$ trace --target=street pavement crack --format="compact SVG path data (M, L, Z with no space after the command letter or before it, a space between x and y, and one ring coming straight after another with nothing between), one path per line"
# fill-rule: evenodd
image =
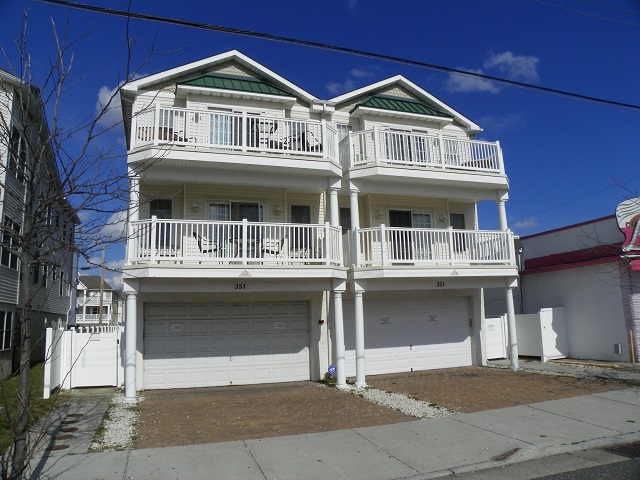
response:
M381 445L377 444L357 431L353 429L352 430L354 433L362 438L366 441L378 448L382 451L386 453L389 457L394 459L403 465L417 473L420 472L410 465L400 459L382 447Z

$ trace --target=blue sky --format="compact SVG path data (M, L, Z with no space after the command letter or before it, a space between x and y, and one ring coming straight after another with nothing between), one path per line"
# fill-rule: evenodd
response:
M132 11L285 36L357 49L485 74L640 106L640 3L636 0L441 0L347 0L323 2L301 0L210 2L187 0L181 2L132 0ZM141 69L146 75L232 49L239 50L322 99L401 73L484 128L479 138L501 142L511 189L507 210L510 226L517 235L526 235L612 214L620 201L640 194L640 110L623 109L455 76L431 70L328 51L240 36L134 20L130 25L135 66L154 49L157 53ZM36 81L43 76L52 48L51 17L60 29L68 22L69 38L85 35L74 47L73 72L76 83L61 108L64 115L76 117L93 112L100 93L114 89L126 71L125 19L22 0L0 0L0 42L7 57L0 59L0 67L7 69L19 59L12 40L19 34L24 9L29 9L28 37ZM497 229L496 205L482 205L480 228ZM86 0L90 4L126 10L128 1ZM115 131L108 140L117 144L123 134ZM116 262L118 251L108 254Z

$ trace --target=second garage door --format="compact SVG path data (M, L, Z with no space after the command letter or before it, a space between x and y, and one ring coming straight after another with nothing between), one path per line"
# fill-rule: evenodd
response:
M401 300L364 300L365 358L365 374L382 374L472 365L468 299L464 297L448 298L409 299ZM344 302L344 320L347 376L355 376L355 334L353 306L351 302Z
M227 304L145 304L144 347L144 389L182 388L279 382L305 380L310 379L309 358L308 306L304 303Z

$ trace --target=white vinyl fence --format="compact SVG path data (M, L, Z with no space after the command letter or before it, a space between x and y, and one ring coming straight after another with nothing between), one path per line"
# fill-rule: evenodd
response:
M119 386L123 385L124 371L121 348L124 337L124 329L118 326L96 326L92 327L78 327L67 330L46 328L46 354L44 378L44 398L49 398L51 391L57 388L68 389L83 387L112 386Z
M540 357L543 362L553 359L569 357L567 335L563 307L556 308L544 308L534 314L523 314L515 315L518 352L519 356L527 356ZM508 358L508 332L506 314L501 317L487 318L485 322L486 326L486 341L487 359Z

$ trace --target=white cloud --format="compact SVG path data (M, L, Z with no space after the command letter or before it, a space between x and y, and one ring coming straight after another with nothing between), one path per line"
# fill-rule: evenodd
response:
M103 238L107 238L111 240L118 240L124 238L126 233L126 229L127 211L121 211L113 214L101 229L100 233Z
M515 55L509 51L497 54L493 54L483 62L483 68L474 70L461 67L457 70L463 70L475 73L517 81L531 83L539 80L538 67L540 61L538 57L533 56ZM493 82L489 80L472 76L467 76L463 74L451 73L446 83L446 88L451 92L488 92L496 94L500 91L499 87Z
M373 77L376 75L372 72L368 71L358 68L354 68L349 71L350 75L357 78L368 78Z
M491 115L481 118L479 123L486 129L489 129L499 131L509 130L524 125L527 116L522 112L518 112L510 115L499 117Z
M86 210L82 210L78 212L78 216L81 222L81 223L85 224L91 220L92 216L92 212Z
M358 4L358 0L348 0L347 4L347 8L352 11L354 11L356 8Z
M454 74L450 74L445 87L451 92L482 92L499 93L499 88L494 83L486 79L460 74ZM482 70L475 70L477 71L469 70L475 73L483 73ZM464 70L461 67L460 70Z
M331 94L335 95L352 90L353 90L355 85L353 80L348 77L345 81L341 82L331 82L325 85L327 89Z
M98 92L95 110L96 110L96 115L101 115L97 123L101 126L107 128L111 127L120 123L123 120L119 90L119 86L112 89L106 86L102 86ZM106 110L102 113L100 112L106 107Z
M484 68L488 70L497 70L507 79L525 82L535 82L539 80L539 75L537 70L540 59L534 56L514 55L512 52L508 51L499 54L493 55L484 62Z
M512 227L515 229L526 230L538 227L540 225L539 224L538 220L534 217L528 217L513 224Z

